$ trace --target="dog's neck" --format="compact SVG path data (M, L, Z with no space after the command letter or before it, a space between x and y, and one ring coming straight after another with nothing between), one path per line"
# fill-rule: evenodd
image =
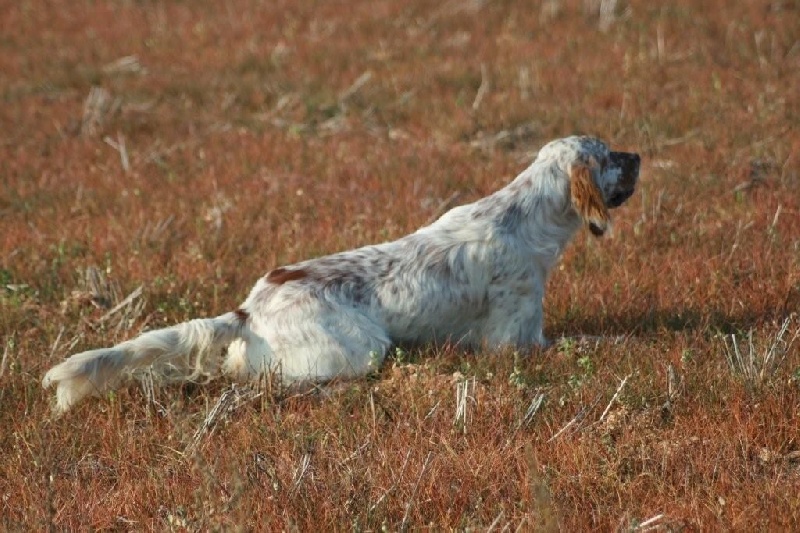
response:
M575 212L569 199L569 182L563 170L552 162L537 160L505 187L473 203L457 207L449 211L429 226L421 228L418 232L439 240L453 243L487 241L507 236L515 243L516 252L535 256L547 270L553 265L581 224L580 216Z
M507 186L483 200L497 205L497 211L502 214L511 211L519 211L519 218L516 233L535 253L557 258L582 224L570 201L569 182L560 166L538 160L521 173Z

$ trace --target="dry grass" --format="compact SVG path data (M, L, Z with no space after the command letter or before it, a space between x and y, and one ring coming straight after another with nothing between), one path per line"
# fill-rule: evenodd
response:
M14 530L156 529L367 530L434 529L493 530L797 529L800 515L800 347L790 343L800 324L791 314L800 307L800 90L800 14L797 1L646 1L438 2L56 2L11 2L1 11L0 130L0 528ZM547 333L622 336L620 343L568 343L528 354L467 354L447 348L398 355L374 378L297 394L266 387L259 391L228 389L228 384L119 392L55 420L39 381L45 369L71 352L116 342L141 330L229 310L241 301L258 275L279 264L406 234L454 201L470 201L508 182L545 140L577 132L594 133L645 155L641 191L615 215L615 238L597 241L581 233L551 280L547 300ZM783 352L759 361L776 342Z

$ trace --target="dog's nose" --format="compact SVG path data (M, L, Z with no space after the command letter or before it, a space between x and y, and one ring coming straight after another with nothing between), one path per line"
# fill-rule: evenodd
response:
M628 152L611 152L610 156L612 163L624 168L633 168L638 169L641 161L640 154Z

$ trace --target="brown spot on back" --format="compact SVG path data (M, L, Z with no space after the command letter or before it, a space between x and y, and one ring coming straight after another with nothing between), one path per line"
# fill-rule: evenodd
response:
M234 313L241 322L246 322L249 317L249 313L245 310L240 308L236 310L235 309Z
M290 269L279 267L269 272L266 276L266 281L275 285L281 285L288 282L303 279L307 277L307 273L302 269Z

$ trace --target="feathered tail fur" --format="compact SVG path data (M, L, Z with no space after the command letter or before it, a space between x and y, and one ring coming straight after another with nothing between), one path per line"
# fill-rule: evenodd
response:
M125 372L156 363L167 363L196 354L194 366L198 370L207 356L225 347L241 336L246 323L246 313L240 311L225 314L215 318L192 320L172 327L146 332L135 338L112 347L87 351L74 355L51 369L45 374L42 383L45 388L57 384L57 410L63 412L88 395L101 393L114 387Z

